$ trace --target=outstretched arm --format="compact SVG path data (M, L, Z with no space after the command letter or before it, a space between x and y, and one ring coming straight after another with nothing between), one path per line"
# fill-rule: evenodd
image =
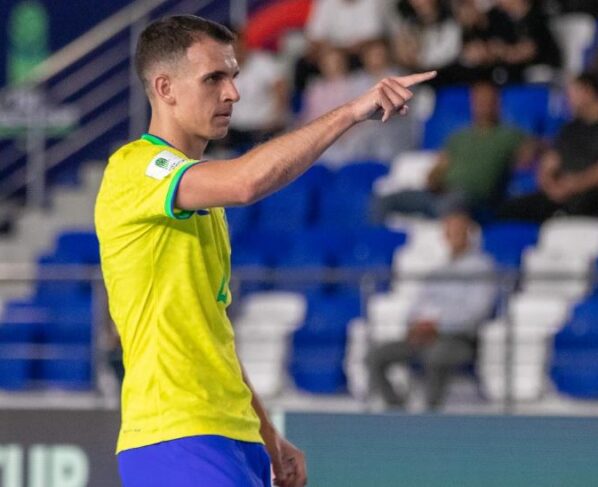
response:
M196 165L185 173L178 189L176 203L177 207L184 210L193 210L212 207L245 205L250 204L280 189L298 177L331 145L346 131L354 125L371 118L380 118L384 122L394 115L406 111L406 104L413 95L408 87L434 78L435 71L403 77L391 77L383 79L367 92L354 100L326 114L303 127L258 146L241 157L226 161L212 161Z
M281 487L304 487L307 482L307 475L305 458L303 453L279 434L270 420L266 411L254 390L243 368L243 374L244 380L252 392L252 405L261 421L260 433L264 441L270 457L274 474L274 485Z

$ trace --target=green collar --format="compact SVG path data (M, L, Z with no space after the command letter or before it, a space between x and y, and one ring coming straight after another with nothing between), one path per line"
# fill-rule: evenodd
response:
M155 145L164 146L166 146L174 148L174 146L165 140L157 136L148 133L144 133L141 137L141 139L149 142Z

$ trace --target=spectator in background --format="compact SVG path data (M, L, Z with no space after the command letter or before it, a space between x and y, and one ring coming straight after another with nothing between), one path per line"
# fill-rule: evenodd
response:
M390 119L382 127L374 121L365 122L358 130L353 131L350 139L351 145L351 151L356 159L371 159L389 162L402 152L414 149L418 138L417 125L411 115ZM400 75L400 69L392 62L389 46L386 39L378 39L365 43L360 51L361 69L351 75L350 80L352 87L356 96L366 91L371 86L387 76L395 76Z
M364 43L383 37L387 29L387 19L385 7L385 0L314 0L312 8L305 30L308 45L305 56L299 60L295 68L295 90L302 93L312 77L318 74L318 58L320 50L330 48L339 49L349 56L350 67L358 67L358 55Z
M409 0L405 2L399 2L398 7L400 15L395 27L394 47L396 59L400 66L410 70L416 71L442 68L451 64L457 59L461 48L461 36L458 24L451 18L449 9L439 0Z
M481 8L477 0L452 0L451 4L452 14L461 27L461 37L462 49L455 63L439 71L440 84L448 84L469 83L482 80L492 80L493 72L497 66L498 60L492 48L493 43L507 41L509 19L504 13L496 8L485 10Z
M567 92L575 119L563 127L557 137L553 149L546 152L542 158L538 177L540 192L507 202L499 213L501 218L542 222L558 213L575 215L598 216L598 79L596 75L586 73L579 76L570 84Z
M506 27L506 40L497 39L492 42L492 51L503 68L503 73L495 80L499 82L542 81L551 81L561 66L561 54L557 43L548 25L548 19L542 10L541 6L533 0L497 0L497 6L507 16L509 21Z
M286 127L289 114L289 101L288 86L281 66L277 59L268 52L248 49L242 31L238 36L235 45L235 51L240 70L236 83L238 90L243 94L239 102L235 106L228 135L223 145L238 151L243 151L258 143L265 141L275 135Z
M439 153L437 162L429 174L427 188L423 190L409 190L374 198L373 204L373 219L379 223L392 212L421 214L425 216L436 218L456 209L466 209L474 213L488 211L492 205L502 198L503 190L510 171L514 165L522 166L530 163L533 158L534 144L519 130L501 123L499 111L499 93L496 87L487 82L480 82L471 89L471 109L473 120L472 126L459 131L450 137L444 149Z
M455 213L444 218L443 223L446 240L450 249L450 261L430 277L416 300L410 312L408 333L405 340L383 344L372 349L368 358L372 393L380 393L388 406L395 407L404 407L407 397L407 390L399 393L387 377L388 368L396 364L410 364L415 361L423 364L427 408L436 409L442 405L450 378L459 368L471 363L475 356L477 329L480 324L491 317L496 299L496 286L492 279L494 267L491 259L480 251L475 243L475 225L465 213Z
M299 121L300 125L311 121L354 98L355 92L354 86L349 76L349 62L346 53L340 49L329 47L323 47L319 53L318 60L318 66L321 73L309 83L305 93L303 108ZM351 157L350 138L354 130L352 129L338 139L336 143L323 153L321 159L332 165L340 165ZM361 127L354 127L356 132Z

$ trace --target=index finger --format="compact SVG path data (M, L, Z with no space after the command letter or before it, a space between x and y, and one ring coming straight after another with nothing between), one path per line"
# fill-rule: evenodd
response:
M436 71L428 71L430 72L419 73L397 78L400 83L404 86L407 87L427 81L436 77L437 73Z

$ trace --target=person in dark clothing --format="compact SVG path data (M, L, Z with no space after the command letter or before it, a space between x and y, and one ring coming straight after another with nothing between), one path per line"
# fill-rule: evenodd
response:
M422 190L404 190L380 196L375 196L372 202L372 220L378 223L383 222L391 213L418 214L434 219L456 210L466 210L478 215L486 212L502 198L504 184L513 166L522 167L532 159L536 144L519 130L500 122L499 101L499 93L496 87L490 83L482 82L473 86L471 94L471 107L473 122L471 126L457 132L450 137L438 156L437 162L428 175L427 187Z
M506 202L499 212L499 218L542 222L556 214L598 216L598 77L584 72L571 83L568 89L569 100L575 119L563 127L557 137L553 149L546 152L542 159L538 176L540 192Z
M461 28L461 40L462 46L460 55L454 63L447 67L440 69L437 79L437 84L469 84L477 81L493 79L494 71L498 66L499 60L493 48L494 44L498 42L506 43L510 40L509 19L504 12L495 7L486 11L480 8L476 0L452 0L451 5L452 14Z
M497 4L499 9L507 16L508 22L500 27L505 39L497 39L492 42L492 51L503 68L503 73L495 72L495 80L499 82L504 81L515 82L526 81L534 81L528 68L541 66L556 71L561 67L562 62L560 50L548 24L548 20L539 3L529 0L498 0Z

